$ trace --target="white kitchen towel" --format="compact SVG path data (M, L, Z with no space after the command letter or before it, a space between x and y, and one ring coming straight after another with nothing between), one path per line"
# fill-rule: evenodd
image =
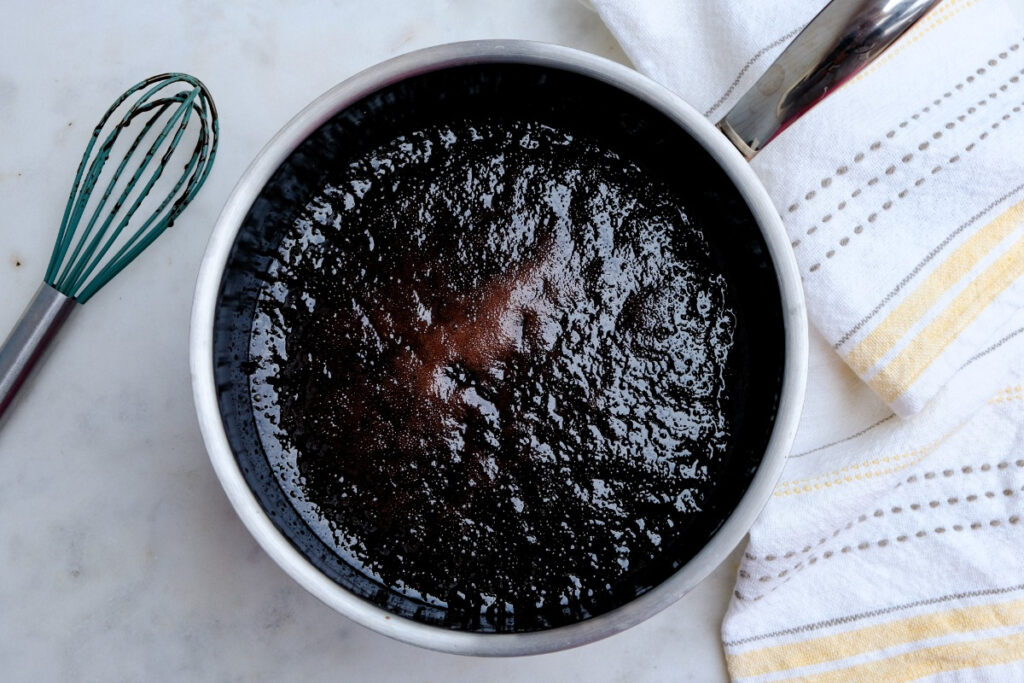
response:
M945 0L879 59L778 137L752 162L784 219L802 275L813 330L808 395L796 443L776 493L751 532L722 632L731 675L741 680L908 680L929 676L944 680L1024 680L1024 253L1024 28L1004 0ZM720 118L824 4L824 0L703 2L699 0L590 0L637 68L675 91L714 121Z
M811 362L812 381L798 439L781 484L752 530L739 567L736 586L722 629L728 667L735 680L885 681L918 679L1024 681L1024 369L1024 348L1018 345L1019 360L1007 364L994 353L979 358L980 371L1002 376L1004 384L983 401L983 407L966 416L961 412L959 392L973 391L968 373L962 373L917 417L902 423L843 364L820 335L813 334Z

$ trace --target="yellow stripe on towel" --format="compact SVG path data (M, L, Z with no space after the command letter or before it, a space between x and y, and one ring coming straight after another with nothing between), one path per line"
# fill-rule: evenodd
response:
M1024 659L1024 633L924 648L887 659L811 676L796 678L803 683L847 683L851 681L878 681L901 682L913 681L940 673L998 665Z
M918 642L952 633L964 633L1024 623L1024 599L996 604L987 604L926 614L846 632L783 645L772 646L740 654L727 656L729 671L734 678L750 677L832 662L838 662L852 656L908 643ZM890 667L888 662L909 658L916 662L915 653L951 648L955 652L960 648L969 648L976 643L964 643L921 650L896 656L890 659L812 676L810 680L889 680L895 675L899 676L909 663L902 663L897 667ZM1016 658L1024 658L1024 648L1018 647ZM1024 646L1024 633L1020 637Z
M1024 200L1009 208L974 234L959 247L937 268L899 305L890 312L883 321L846 356L846 361L856 373L862 376L900 340L913 325L925 315L935 302L1024 220Z
M924 371L990 303L1024 273L1024 238L1021 238L962 291L939 316L928 325L876 376L868 383L887 403L891 403L908 389Z

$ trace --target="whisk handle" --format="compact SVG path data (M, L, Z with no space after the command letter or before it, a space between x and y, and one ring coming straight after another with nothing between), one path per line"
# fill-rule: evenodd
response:
M0 424L18 392L76 305L76 300L66 296L53 287L43 283L0 349Z

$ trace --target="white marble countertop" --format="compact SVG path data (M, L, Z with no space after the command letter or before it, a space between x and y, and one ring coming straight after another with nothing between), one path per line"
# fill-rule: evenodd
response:
M588 647L546 656L493 661L438 654L392 641L351 623L304 592L260 551L231 510L209 463L194 417L188 371L188 319L197 267L217 213L243 169L273 133L312 98L366 66L411 49L448 41L494 37L528 38L560 43L626 61L596 16L573 0L467 0L208 3L176 0L162 3L8 3L0 29L0 334L5 335L42 279L75 169L92 128L112 99L129 85L151 74L177 69L203 78L218 102L223 136L215 168L199 198L167 234L73 318L52 353L0 430L0 675L3 681L230 680L545 680L712 681L726 678L718 634L736 566L732 558L680 603L636 628Z

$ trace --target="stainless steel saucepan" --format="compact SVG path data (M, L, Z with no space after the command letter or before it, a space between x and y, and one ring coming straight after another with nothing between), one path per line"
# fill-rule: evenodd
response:
M602 638L636 624L673 603L707 576L739 543L770 496L791 445L800 412L806 373L806 318L799 276L782 221L747 161L801 115L883 51L927 11L937 0L835 0L826 6L717 125L705 119L683 100L635 71L599 57L566 47L518 41L483 41L444 45L407 54L370 68L335 87L305 108L267 144L240 180L215 226L198 279L191 329L191 369L199 423L217 475L241 519L269 555L310 592L341 613L388 636L437 650L476 655L523 655L568 648ZM749 241L735 244L737 258L762 259L755 275L737 275L737 286L763 290L778 324L778 357L765 360L779 366L759 408L767 426L742 475L723 483L723 502L708 522L709 539L664 580L618 608L578 622L549 629L485 633L446 626L442 617L368 582L319 541L276 482L255 429L246 370L250 328L260 280L272 260L273 244L303 194L283 178L289 167L311 157L310 140L323 147L322 129L339 116L356 132L387 126L394 117L415 120L417 103L401 99L419 83L441 84L455 95L462 80L512 66L551 76L537 83L570 79L576 92L588 92L594 117L620 106L666 123L715 169L706 179L723 198L723 223L742 213L751 224ZM540 109L558 105L558 89L538 87L532 105ZM687 160L679 159L680 174L687 172Z

